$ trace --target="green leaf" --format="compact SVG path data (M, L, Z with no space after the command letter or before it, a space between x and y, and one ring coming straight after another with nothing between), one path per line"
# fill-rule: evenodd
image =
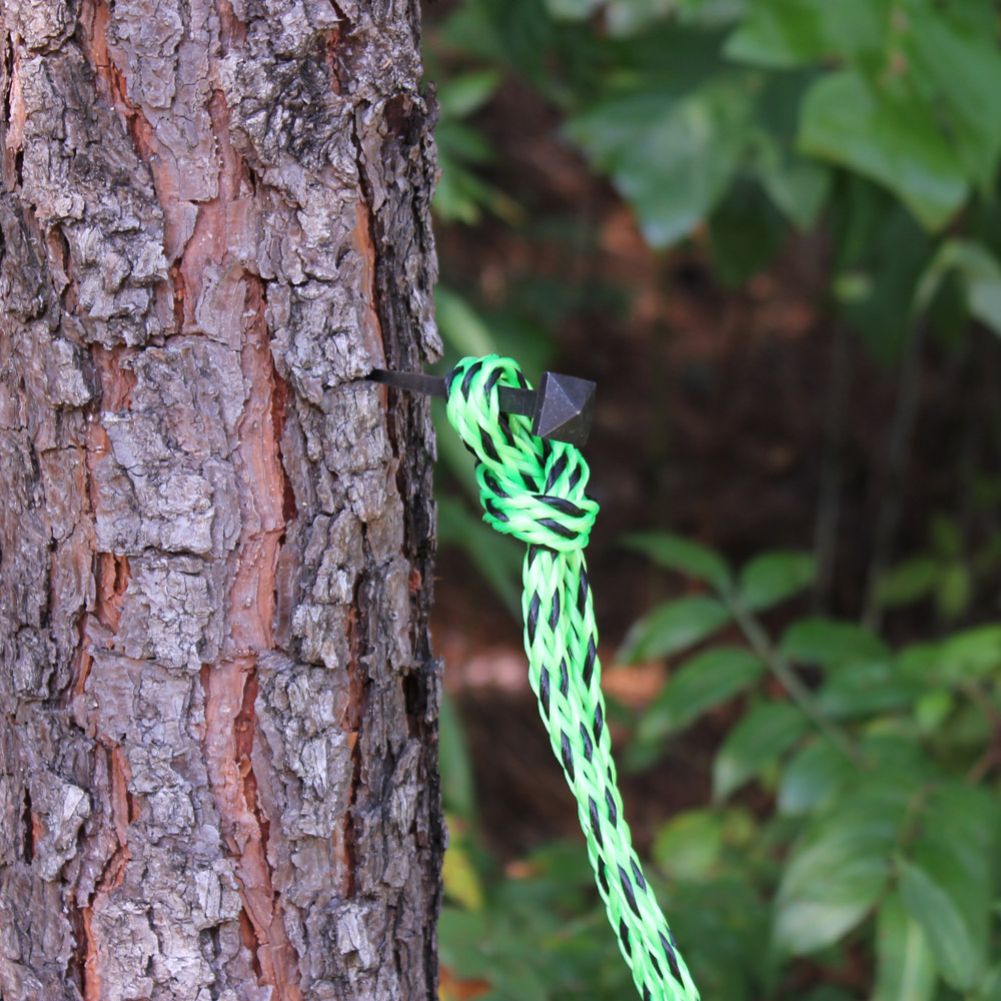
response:
M609 32L614 36L623 37L629 36L674 12L677 5L676 0L609 0L605 5L605 17Z
M954 273L959 279L967 307L971 315L997 334L1001 335L1001 264L987 247L976 241L957 239L951 239L944 242L922 276L915 297L915 310L919 312L927 310L947 276Z
M705 999L724 1001L760 1001L768 994L764 984L769 958L767 944L768 910L748 870L732 871L728 866L725 873L705 881L691 882L673 881L669 908L680 945ZM582 1001L625 1001L632 986L619 993L600 994L586 984L577 996Z
M516 224L522 220L524 213L520 205L503 192L487 183L475 171L475 167L493 161L494 152L481 133L455 119L446 119L437 126L435 135L440 169L440 176L433 203L436 214L443 220L473 224L480 220L484 208L509 223Z
M904 783L863 780L859 786L835 801L817 817L793 851L784 871L775 901L774 941L779 950L796 955L830 946L862 921L882 894L890 873L889 857L894 848L913 793Z
M659 565L713 585L718 590L725 590L730 582L730 571L724 559L712 549L680 536L663 532L643 532L629 534L624 540L625 545L642 553Z
M546 8L552 18L556 21L586 21L596 13L602 5L603 0L544 0Z
M602 5L602 0L544 0L544 5L549 14L556 20L578 21L590 18Z
M435 295L436 320L443 339L462 356L470 355L479 356L498 352L499 348L495 339L484 321L463 296L448 287L438 285Z
M801 230L809 229L815 224L830 189L833 171L827 166L802 155L794 150L802 97L816 75L810 72L764 74L756 114L756 127L753 131L751 167L763 189L782 214Z
M786 69L807 64L826 57L848 57L880 48L886 15L874 0L839 0L835 5L826 0L759 0L751 7L748 17L727 40L723 51L727 57L742 62L774 69Z
M568 135L578 143L596 167L610 175L617 189L635 210L646 240L656 248L666 247L686 236L707 217L726 191L746 143L752 106L752 92L743 81L715 79L678 100L667 90L648 90L606 100L567 124Z
M707 710L727 701L756 682L764 670L764 666L758 658L742 648L728 647L715 647L694 656L671 676L663 689L641 718L636 738L643 742L653 742L684 728Z
M947 689L935 689L924 694L916 701L914 712L914 719L923 733L934 733L939 731L955 707L956 701L952 693Z
M699 880L706 878L717 865L723 844L723 817L712 810L691 810L677 815L660 828L655 837L652 848L652 857L661 870L672 879Z
M841 750L834 746L830 740L818 738L798 752L783 771L779 786L777 804L780 813L790 816L800 816L811 812L835 794L852 774L854 767Z
M857 1001L857 995L842 988L829 985L823 985L813 990L803 998L803 1001Z
M991 911L996 896L1001 830L1001 806L987 790L971 787L960 781L938 782L924 800L920 820L908 846L910 858L902 869L901 889L907 909L925 930L943 977L954 987L968 989L976 984L986 966L990 947ZM916 912L931 899L938 899L936 914L921 916ZM908 884L912 892L908 899Z
M831 674L817 697L817 705L823 714L834 719L848 719L888 712L909 704L918 695L915 686L896 672L892 661L876 660L844 664Z
M895 608L912 604L928 596L936 586L939 564L935 558L928 556L916 556L900 563L883 574L877 587L877 599L882 608Z
M882 641L865 629L852 623L821 617L809 617L795 622L784 634L780 643L780 651L787 657L795 661L826 666L860 660L876 660L886 658L889 653Z
M681 22L708 28L715 28L735 22L743 16L750 0L628 0L630 3L641 6L654 2L670 5L677 10L678 17Z
M484 906L484 891L478 874L464 839L453 837L445 853L442 869L443 888L447 897L467 910L474 912L481 911Z
M442 798L446 810L453 812L466 821L472 820L475 812L474 784L470 757L462 724L452 698L447 691L442 691L439 711L439 767L441 779Z
M982 981L979 985L972 1001L994 1001L1001 996L1001 962L994 965L985 975Z
M643 29L649 29L657 22L669 17L676 17L679 23L711 28L729 24L740 18L747 0L607 0L605 7L605 18L610 35L621 37L635 35Z
M825 859L825 867L837 866L837 883L816 887L814 892L805 894L802 899L789 899L781 903L774 929L775 945L783 951L797 956L831 946L859 924L878 899L885 876L883 863L875 858L854 856Z
M477 976L484 972L484 960L482 954L475 946L489 936L489 914L485 912L474 913L446 904L442 909L439 920L439 935L442 958L452 972L462 976Z
M829 216L835 237L837 269L853 287L851 295L839 303L839 312L847 326L859 331L877 360L897 365L914 332L913 302L915 286L934 253L933 242L906 208L889 193L859 175L850 174L840 178L837 192L839 209Z
M961 527L955 519L947 515L940 514L932 518L929 528L929 534L930 540L938 555L947 558L955 558L960 556L964 550L963 533Z
M455 121L446 121L436 129L436 143L441 146L444 153L450 161L461 165L466 163L483 164L491 162L494 158L493 149L483 135L471 126Z
M440 545L460 547L515 618L520 610L520 589L521 547L511 544L508 538L497 534L469 511L458 497L439 497L438 502L438 537ZM468 467L468 455L461 455L459 459L465 459ZM459 436L451 435L457 442Z
M959 684L984 678L1001 676L1001 625L988 625L962 631L951 636L940 645L937 658L938 664L937 677L946 683Z
M936 965L926 936L922 928L906 911L899 895L895 892L888 895L880 906L877 917L876 944L877 973L873 1001L930 1001L934 997L937 980Z
M808 553L790 551L767 553L755 557L741 571L738 588L739 595L745 605L753 611L761 611L772 607L788 599L812 585L816 576L816 567L814 557Z
M988 196L994 184L1001 144L1001 64L994 23L986 31L983 24L955 11L960 5L923 5L923 9L908 18L908 30L901 34L902 55L907 62L907 81L936 106L968 176Z
M936 768L921 745L919 736L908 727L890 725L882 727L875 725L863 733L861 743L865 768L871 770L875 784L881 788L910 789L915 796Z
M762 186L779 210L799 229L807 230L815 224L830 189L831 173L828 168L792 153L784 153L768 137L763 137L756 166Z
M911 917L924 931L942 976L949 984L959 990L970 990L975 986L983 971L983 957L972 936L955 901L935 879L921 868L902 860L899 864L900 872L900 893L904 906Z
M682 598L660 605L631 627L618 656L628 662L633 662L651 659L678 652L710 636L730 619L730 613L718 600L709 597L694 596Z
M439 84L437 93L441 115L450 118L462 118L479 109L491 98L500 82L500 74L494 70L481 70L451 77Z
M709 219L710 249L715 273L724 284L730 287L740 287L765 268L779 251L787 231L784 221L772 203L758 185L737 180Z
M754 706L729 733L715 759L713 769L713 795L716 800L724 799L774 763L799 740L807 726L805 718L797 709L787 703L765 702Z
M488 190L475 174L463 165L460 159L453 157L447 148L442 148L439 155L440 175L433 202L436 217L446 222L459 222L469 225L477 223L482 217L482 209L489 196Z
M434 199L434 208L437 215L444 220L474 223L480 219L484 208L488 208L497 215L510 221L516 219L521 209L511 199L485 182L475 171L475 167L489 162L495 157L492 148L481 133L453 117L446 117L436 128L436 140L440 170L440 176Z
M944 227L961 207L969 192L965 173L953 147L939 129L933 114L921 102L873 87L857 72L847 69L825 75L812 86L803 100L799 144L802 151L859 173L889 188L929 231Z
M953 622L960 618L968 611L973 595L973 579L969 567L963 562L956 561L942 565L935 592L935 604L941 618L947 622Z

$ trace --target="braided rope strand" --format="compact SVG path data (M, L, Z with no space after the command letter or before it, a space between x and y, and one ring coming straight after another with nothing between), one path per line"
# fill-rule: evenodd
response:
M499 532L515 536L528 544L523 569L524 642L529 664L529 679L554 751L577 802L578 813L598 887L621 950L643 1001L699 1001L698 992L634 852L619 793L601 689L596 626L584 552L599 507L585 492L590 471L579 450L566 443L544 440L532 434L528 418L500 412L498 385L530 388L516 361L493 355L462 360L448 378L447 418L476 459L476 475L486 522Z

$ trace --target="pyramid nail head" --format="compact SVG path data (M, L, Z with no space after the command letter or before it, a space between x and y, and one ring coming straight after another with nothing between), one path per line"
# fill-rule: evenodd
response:
M563 441L581 447L587 440L592 421L596 386L594 382L567 375L545 372L538 389L537 403L533 421L533 433L543 437Z

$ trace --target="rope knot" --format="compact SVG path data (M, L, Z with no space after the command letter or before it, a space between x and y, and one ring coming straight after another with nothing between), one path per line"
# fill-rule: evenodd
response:
M585 548L599 507L585 492L590 471L579 450L570 444L543 439L531 433L531 421L523 416L504 413L500 411L498 386L531 388L514 359L491 355L481 358L464 358L448 377L447 417L477 461L476 474L485 520L498 532L515 536L526 543L565 553Z

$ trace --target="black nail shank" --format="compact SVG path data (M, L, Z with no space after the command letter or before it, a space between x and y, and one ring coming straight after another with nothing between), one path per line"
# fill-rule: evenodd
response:
M547 372L542 377L538 391L503 386L499 387L499 400L502 411L532 417L532 432L547 439L563 441L579 447L586 443L592 423L596 383L571 376ZM366 379L407 391L447 398L447 385L445 377L376 369Z

